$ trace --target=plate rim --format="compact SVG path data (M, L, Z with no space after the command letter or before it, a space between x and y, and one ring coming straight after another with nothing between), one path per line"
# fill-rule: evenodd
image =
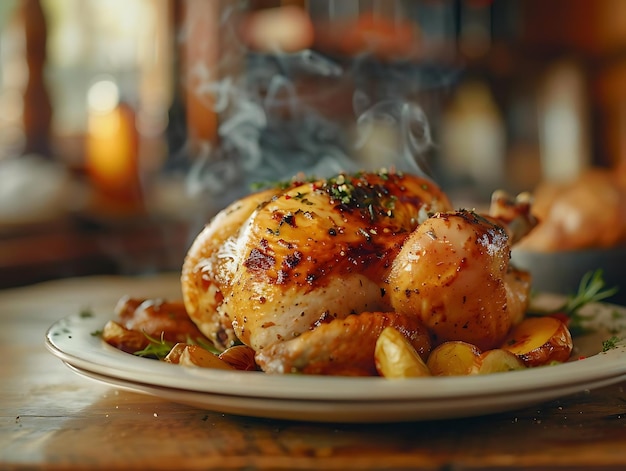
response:
M537 391L522 398L512 398L505 395L465 397L458 397L446 402L432 398L427 401L411 399L396 401L322 401L307 399L293 399L235 396L200 392L146 384L112 378L82 369L64 362L74 373L100 383L137 393L146 394L174 402L230 414L263 418L331 423L387 423L465 418L505 412L547 401L569 394L580 392L577 388L563 388L553 391ZM594 381L594 387L602 387L617 383L612 379Z

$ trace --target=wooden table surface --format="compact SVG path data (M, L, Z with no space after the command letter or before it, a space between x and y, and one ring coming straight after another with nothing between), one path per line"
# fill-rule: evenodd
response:
M57 320L85 308L112 309L121 295L177 297L179 292L176 274L167 274L149 278L94 277L67 279L0 291L0 469L225 469L338 469L428 469L451 470L502 469L626 469L626 383L577 394L525 409L484 417L452 420L390 424L324 424L240 417L195 408L136 393L119 390L76 375L45 349L44 335L48 327Z

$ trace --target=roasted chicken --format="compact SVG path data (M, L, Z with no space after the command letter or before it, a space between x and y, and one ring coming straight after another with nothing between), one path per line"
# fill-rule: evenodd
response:
M487 216L466 210L454 210L446 194L431 181L423 177L391 172L339 175L323 180L293 182L285 188L276 188L255 193L231 204L215 217L195 239L184 262L181 281L184 304L192 321L221 350L241 342L255 350L257 362L264 371L282 373L292 372L363 375L375 372L372 353L377 336L387 325L397 328L424 357L432 346L448 340L465 340L485 349L499 345L513 325L521 320L528 304L529 274L517 271L509 264L511 244L534 226L527 199L511 200L496 192Z

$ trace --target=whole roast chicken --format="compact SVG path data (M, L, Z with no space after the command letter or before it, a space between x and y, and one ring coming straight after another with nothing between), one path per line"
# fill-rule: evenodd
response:
M396 172L382 171L338 175L332 178L308 181L297 181L249 195L225 208L199 234L185 257L182 273L182 294L187 313L197 326L221 350L243 342L254 350L256 362L265 372L349 375L375 375L373 355L376 339L387 325L397 328L424 357L433 346L448 340L463 340L484 349L496 347L514 324L521 320L528 305L530 274L517 270L509 264L511 245L534 226L527 195L513 199L501 192L494 193L489 214L482 215L470 210L454 210L446 194L428 178Z

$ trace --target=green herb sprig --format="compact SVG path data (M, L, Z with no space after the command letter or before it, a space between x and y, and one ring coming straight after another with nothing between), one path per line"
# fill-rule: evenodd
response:
M589 304L601 301L611 297L618 291L619 287L607 287L601 268L584 274L580 281L577 291L569 295L561 306L547 311L538 310L529 312L528 315L548 315L556 317L566 322L570 331L573 336L581 335L587 333L588 329L585 324L593 314L582 314L582 308Z
M608 298L614 295L618 291L618 287L607 288L603 276L603 271L599 268L598 270L587 272L581 279L577 293L569 296L563 308L562 308L565 313L571 316L575 316L582 307L590 303L597 302Z
M586 305L604 300L611 297L618 291L618 286L608 288L603 277L603 272L600 268L596 270L588 272L583 275L579 284L578 291L568 297L565 303L559 310L567 316L569 320L569 328L573 335L581 334L587 331L584 325L584 323L588 316L581 314L581 309Z
M617 348L618 344L622 339L616 336L612 336L612 337L602 342L602 352L606 352L612 349Z
M149 340L149 343L144 349L134 352L134 355L144 357L155 358L160 360L164 359L174 346L171 342L166 341L164 338L164 333L162 332L160 338L156 338L151 336L145 332L143 332L144 336Z

